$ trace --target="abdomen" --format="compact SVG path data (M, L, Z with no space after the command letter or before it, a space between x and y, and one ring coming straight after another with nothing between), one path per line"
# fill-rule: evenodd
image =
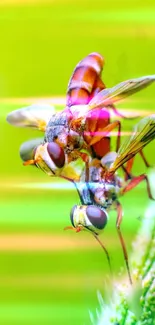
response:
M100 77L103 67L104 62L103 57L99 54L94 52L90 54L78 63L70 79L67 91L67 106L77 105L84 104L88 104L90 100L96 93L105 88L105 86Z

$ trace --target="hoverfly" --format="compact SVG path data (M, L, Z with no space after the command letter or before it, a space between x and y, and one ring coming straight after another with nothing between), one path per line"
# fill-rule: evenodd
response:
M130 283L132 283L129 266L127 252L122 234L120 228L123 216L123 210L118 198L135 187L144 180L146 181L148 195L150 199L155 200L152 195L149 182L146 174L142 174L131 178L128 182L120 178L116 173L117 169L132 158L150 142L155 138L155 114L142 119L134 126L132 134L127 139L121 146L117 153L115 152L110 152L100 160L96 159L92 160L89 166L89 175L87 183L81 176L81 182L75 183L77 189L81 200L81 205L75 205L70 212L70 217L72 225L64 229L73 229L77 231L86 230L93 234L104 250L107 256L108 261L110 266L110 259L107 251L98 236L105 227L108 220L108 211L114 208L117 212L117 216L116 225L118 234L122 248L125 261L129 277Z
M7 118L8 122L16 126L37 128L45 133L45 137L41 139L34 139L23 144L20 149L20 154L25 165L33 164L42 169L43 171L51 176L60 176L75 182L78 184L84 174L86 183L90 184L88 172L91 169L90 164L93 157L93 164L95 158L99 159L106 157L110 150L110 144L109 133L117 126L118 132L116 151L118 151L120 144L120 121L110 122L110 118L109 107L118 115L123 116L117 111L113 105L119 100L136 92L150 84L155 80L155 75L130 80L123 82L112 88L106 89L104 84L101 79L101 73L103 66L103 58L97 53L91 53L77 65L69 82L67 94L67 105L62 112L54 113L52 106L32 106L17 110L9 114ZM126 171L129 172L132 164L130 164ZM96 175L100 169L96 167ZM142 154L141 150L143 147L137 151ZM104 181L106 179L103 174Z
M64 110L60 112L54 113L50 106L45 108L38 106L32 106L14 111L7 116L7 121L15 126L30 127L45 131L45 135L44 139L38 141L39 145L36 145L36 139L22 145L20 152L21 157L24 161L24 165L34 164L51 176L58 176L79 181L81 174L85 167L85 163L89 161L90 157L96 158L101 158L110 151L110 144L109 133L117 126L118 132L116 151L118 151L120 144L120 132L121 126L119 121L110 122L110 117L109 108L112 108L117 115L121 115L116 110L113 104L117 101L136 92L150 84L155 80L155 75L143 77L126 81L119 84L112 88L106 89L104 84L101 79L101 74L104 62L102 56L97 53L91 53L78 64L75 69L69 83L67 93L67 104ZM144 161L147 164L141 151L140 152ZM128 169L131 169L131 162Z

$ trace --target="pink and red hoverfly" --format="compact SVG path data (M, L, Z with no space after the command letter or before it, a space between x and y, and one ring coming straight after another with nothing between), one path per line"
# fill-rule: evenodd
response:
M60 112L53 113L53 107L45 105L45 109L41 106L34 105L11 112L7 117L7 121L11 124L17 126L35 128L45 132L43 139L33 140L22 145L20 150L20 154L25 165L34 164L51 176L58 176L77 181L80 180L80 176L85 167L85 162L92 158L101 158L105 155L110 152L110 132L117 128L118 132L116 151L118 151L120 144L120 137L121 125L120 121L111 122L110 117L110 108L118 115L122 115L114 108L114 103L144 88L150 84L155 80L155 75L138 78L125 81L111 88L106 88L101 79L101 74L103 67L104 61L101 55L97 53L91 53L76 66L68 85L66 107ZM144 161L147 165L147 163L141 151L140 152ZM131 170L131 160L127 170Z

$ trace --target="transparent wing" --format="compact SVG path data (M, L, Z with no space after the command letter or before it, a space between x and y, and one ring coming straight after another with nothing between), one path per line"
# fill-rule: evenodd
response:
M112 174L122 165L127 161L134 156L141 150L150 142L154 139L155 139L155 114L144 118L134 126L132 134L126 140L121 146L117 154L116 158L110 167L108 171L108 173Z
M42 131L44 131L47 124L51 117L55 112L55 111L54 107L49 105L36 104L31 106L30 106L19 109L12 112L8 114L7 119L8 123L18 127L29 127L41 130Z
M151 84L151 83L155 81L155 75L151 75L149 76L144 76L139 78L127 80L127 81L122 82L115 86L111 88L107 88L101 91L90 101L89 106L89 110L93 109L94 108L102 106L103 107L111 105L116 102L139 91L144 88Z

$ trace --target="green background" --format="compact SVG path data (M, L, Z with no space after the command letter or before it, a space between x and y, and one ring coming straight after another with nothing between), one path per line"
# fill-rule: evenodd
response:
M51 179L40 171L32 167L23 167L19 157L19 147L22 142L40 135L37 131L16 129L9 125L5 121L7 113L20 107L37 102L44 98L53 104L52 96L65 96L68 81L75 66L81 59L91 52L97 51L105 57L105 65L103 73L103 79L108 87L112 86L121 81L127 79L155 73L154 53L155 27L155 5L154 0L142 1L114 1L85 0L73 1L69 0L45 1L0 1L0 124L1 170L0 179L1 184L0 207L0 324L10 325L27 324L31 325L68 324L90 324L89 311L94 312L98 306L97 289L104 293L105 283L108 283L110 275L106 259L99 246L90 235L86 233L77 234L63 231L63 227L70 224L69 216L70 208L80 200L74 188L66 189L53 190L45 187L61 181L56 179ZM124 215L122 230L129 252L135 235L145 211L150 202L147 197L146 187L144 183L120 199L124 209ZM115 226L116 213L112 211L110 221L101 237L110 253L115 274L119 276L121 268L125 266ZM155 84L117 106L121 108L142 109L149 113L155 109L154 95L155 91ZM154 149L154 142L145 149L146 155L151 164L155 164ZM145 172L145 167L139 157L135 157L134 174ZM129 132L135 121L123 121L123 129ZM57 109L64 108L59 105Z

